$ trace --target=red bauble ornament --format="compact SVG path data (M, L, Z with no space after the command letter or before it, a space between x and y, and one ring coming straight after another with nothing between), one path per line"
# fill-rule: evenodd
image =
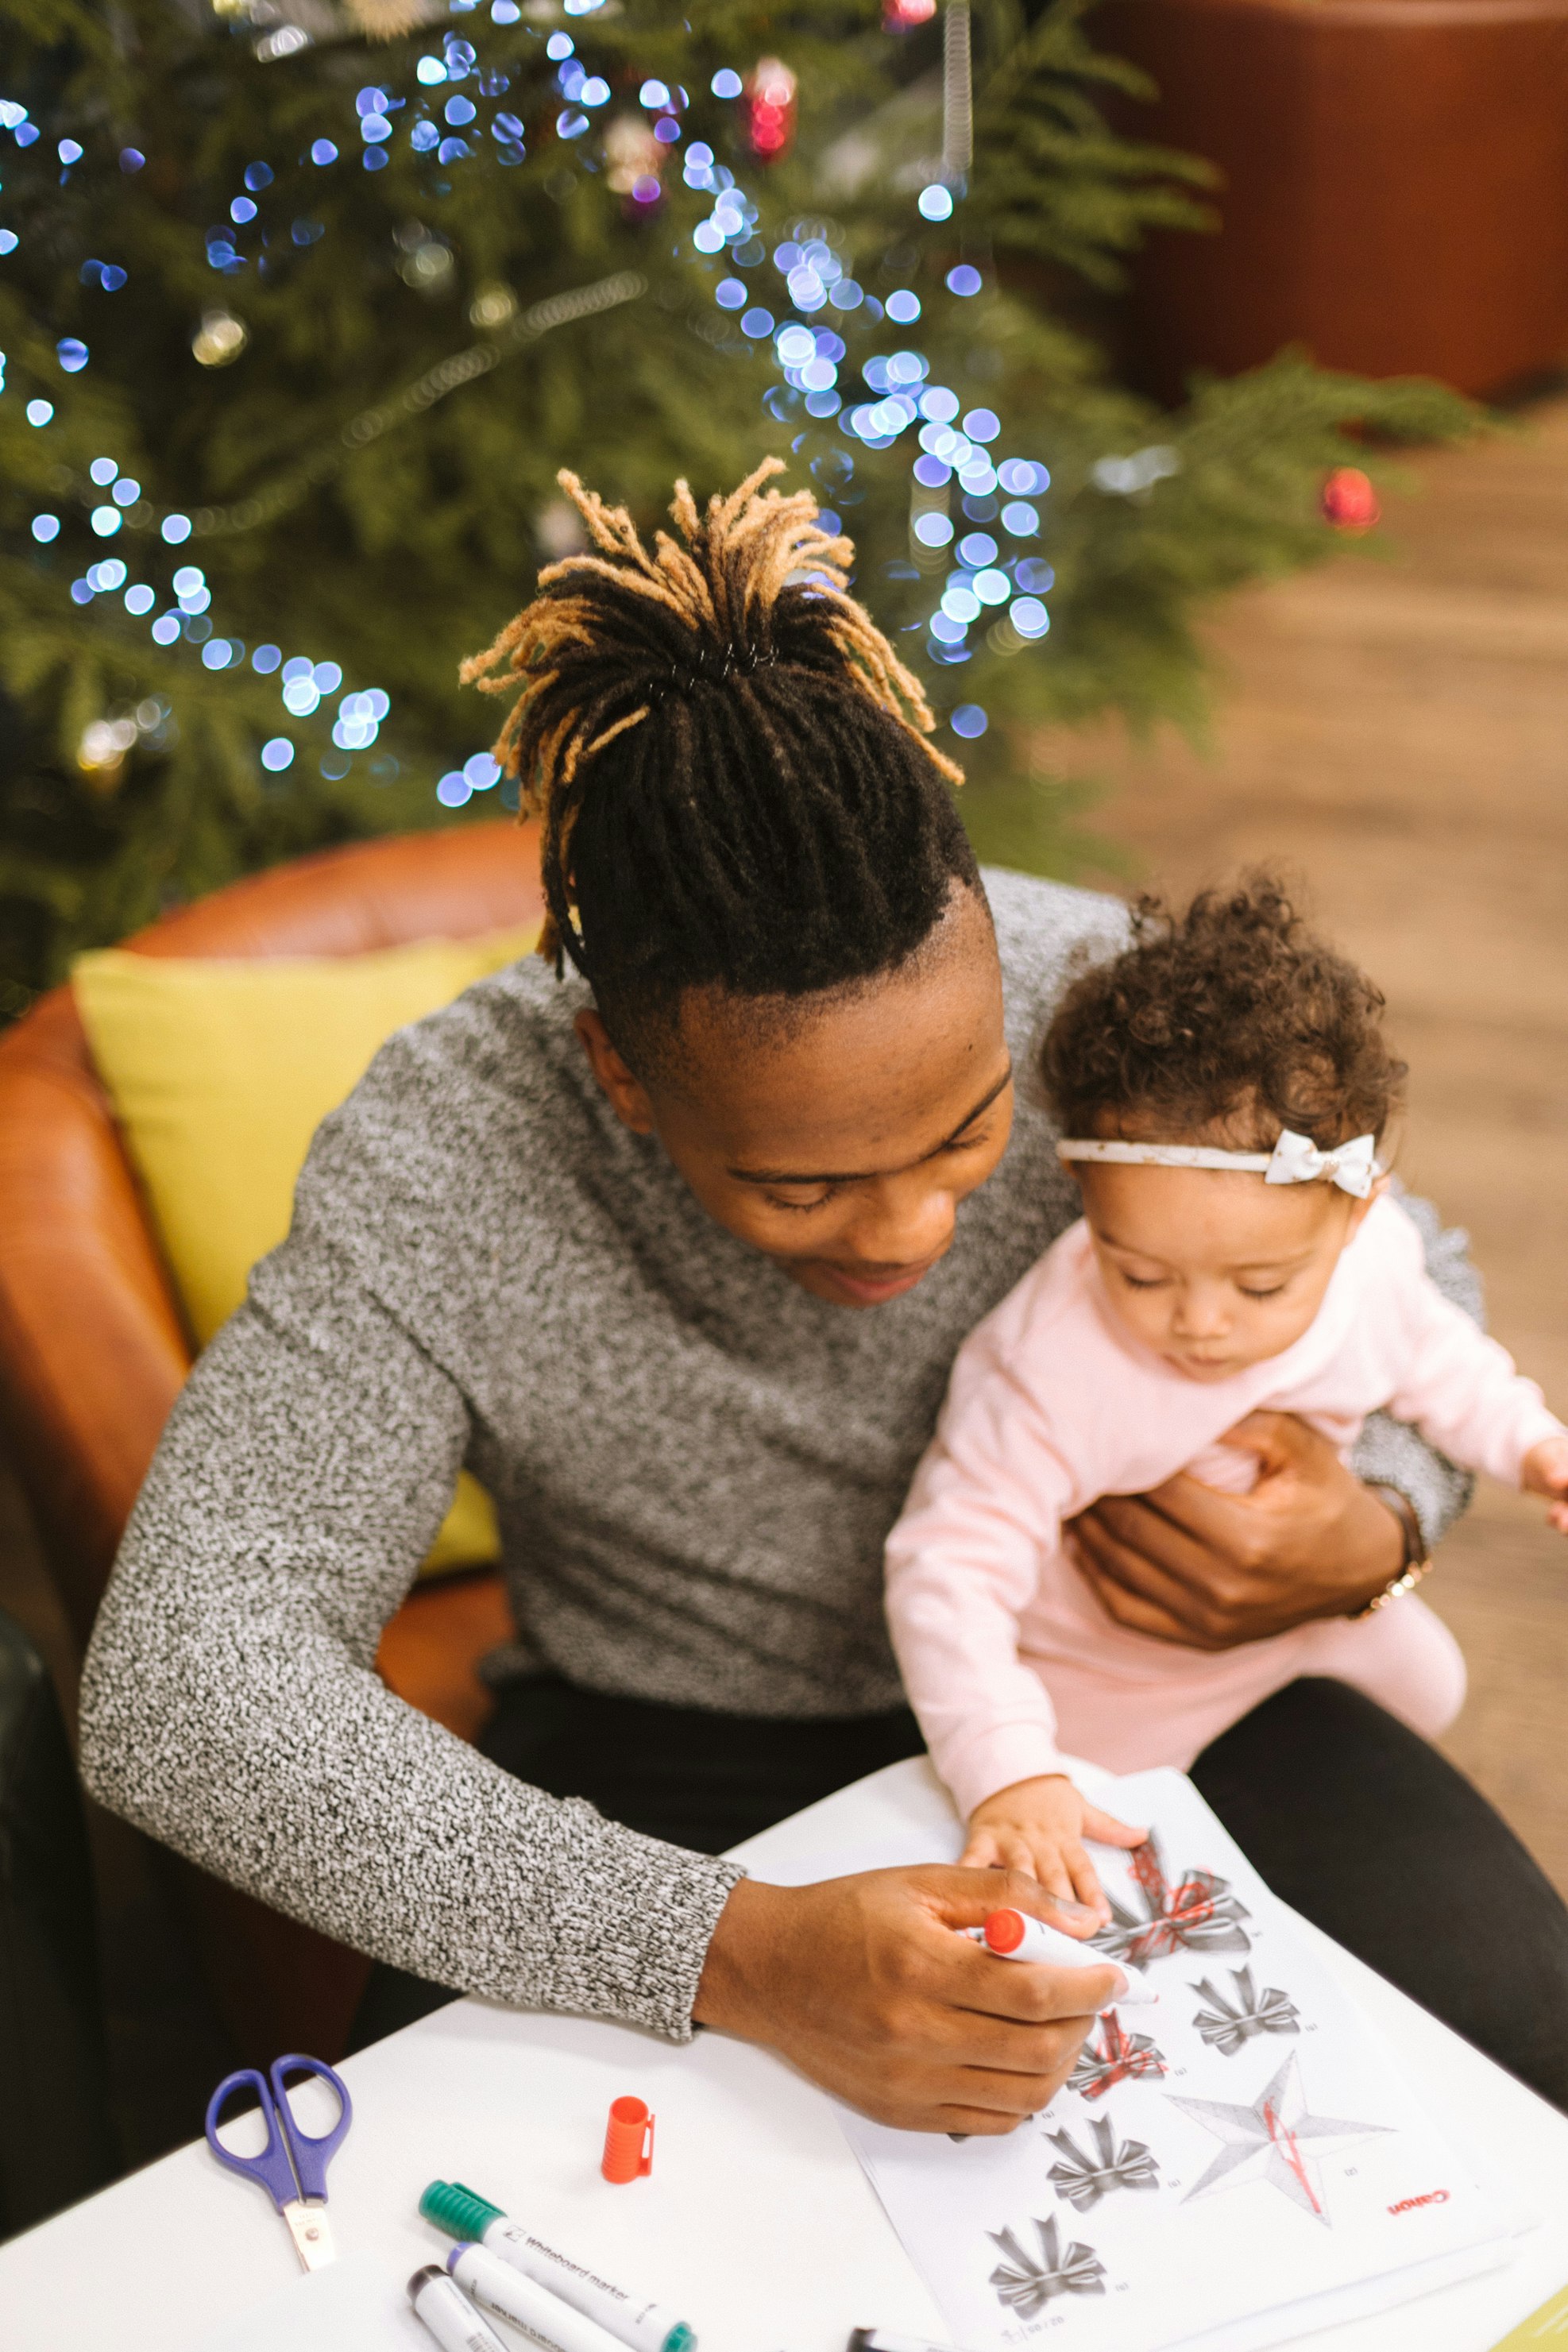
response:
M1324 482L1321 497L1321 510L1325 520L1337 530L1355 533L1372 530L1380 519L1380 507L1373 483L1363 470L1344 466L1331 470Z
M883 0L882 14L882 30L893 34L905 33L930 22L936 14L936 0Z
M784 154L792 142L795 125L796 78L783 61L775 58L763 58L743 84L742 102L745 134L750 150L759 162L769 163Z

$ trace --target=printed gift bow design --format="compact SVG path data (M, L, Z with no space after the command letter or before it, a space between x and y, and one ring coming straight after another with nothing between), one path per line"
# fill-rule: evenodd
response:
M1163 2075L1167 2070L1164 2059L1150 2035L1126 2032L1114 2011L1107 2011L1100 2021L1100 2044L1086 2043L1069 2076L1068 2088L1089 2101L1101 2096L1120 2082L1140 2077Z
M1100 2117L1089 2124L1097 2153L1086 2154L1066 2128L1047 2135L1064 2159L1051 2168L1048 2177L1060 2196L1078 2211L1085 2211L1115 2189L1153 2189L1159 2187L1159 2166L1146 2145L1132 2139L1118 2144L1114 2127L1108 2118Z
M1038 2260L1026 2252L1010 2229L988 2233L1008 2259L993 2270L989 2280L1004 2306L1026 2318L1036 2316L1053 2298L1069 2294L1104 2294L1105 2268L1090 2246L1076 2241L1062 2251L1055 2215L1047 2220L1034 2219L1041 2251Z
M1142 1921L1111 1899L1112 1925L1089 1939L1096 1949L1139 1966L1184 1948L1203 1952L1250 1950L1250 1937L1242 1923L1250 1916L1244 1906L1229 1890L1229 1882L1206 1870L1192 1870L1173 1888L1166 1879L1158 1838L1152 1836L1129 1857L1148 1914Z
M1235 1991L1228 2000L1206 1977L1191 1987L1210 2005L1195 2013L1193 2021L1205 2042L1227 2057L1235 2055L1253 2036L1300 2032L1300 2011L1282 1989L1266 1987L1260 1996L1255 1989L1250 1965L1229 1971Z

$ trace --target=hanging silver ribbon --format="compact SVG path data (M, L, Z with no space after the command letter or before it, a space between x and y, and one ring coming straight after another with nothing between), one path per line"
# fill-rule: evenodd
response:
M1095 2143L1094 2154L1085 2152L1066 2128L1047 2135L1051 2145L1058 2150L1062 2160L1051 2167L1048 2177L1060 2196L1078 2211L1087 2210L1114 2190L1155 2189L1159 2184L1159 2166L1146 2145L1134 2140L1118 2141L1114 2126L1107 2116L1092 2119L1089 2128Z
M1262 2034L1298 2033L1300 2030L1300 2012L1285 1992L1279 1988L1265 1988L1261 1994L1256 1990L1250 1965L1230 1971L1234 1992L1227 2000L1206 1977L1192 1987L1209 2006L1199 2011L1192 2020L1204 2042L1226 2056L1234 2055L1252 2039Z
M990 2273L990 2282L1004 2306L1024 2317L1034 2317L1054 2298L1073 2294L1105 2294L1105 2269L1091 2247L1075 2241L1062 2250L1055 2215L1047 2220L1036 2218L1033 2225L1041 2243L1038 2260L1026 2252L1011 2229L989 2233L1007 2259Z
M968 0L948 0L943 25L943 139L942 170L943 183L956 194L963 194L973 162L973 105L971 23Z

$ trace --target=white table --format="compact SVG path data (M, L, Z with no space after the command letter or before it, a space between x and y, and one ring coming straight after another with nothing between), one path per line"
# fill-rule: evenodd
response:
M394 2288L446 2246L416 2216L417 2196L431 2178L457 2179L691 2319L706 2352L842 2352L851 2326L870 2324L942 2341L943 2326L842 2137L831 2103L772 2055L709 2033L679 2049L630 2028L513 2012L465 2000L347 2062L356 2125L331 2168L331 2212L339 2254L374 2253ZM198 2141L0 2249L0 2344L16 2352L184 2352L295 2279L294 2255L285 2230L259 2190L223 2172ZM1322 1939L1333 1965L1398 2050L1429 2103L1458 2139L1480 2148L1500 2183L1546 2224L1523 2240L1513 2265L1376 2318L1313 2336L1321 2352L1482 2352L1568 2279L1568 2122L1343 1952ZM868 1847L904 1851L947 1802L923 1763L896 1766L814 1807L741 1850L756 1875L786 1882L820 1873L836 1853L860 1867ZM656 2165L650 2179L616 2189L597 2176L607 2102L624 2091L643 2095L658 2114ZM401 2319L392 2333L414 2347L430 2341Z

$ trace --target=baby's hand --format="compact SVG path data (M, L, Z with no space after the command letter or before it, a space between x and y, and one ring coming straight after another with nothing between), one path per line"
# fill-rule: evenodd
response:
M967 1845L960 1859L961 1865L1021 1869L1066 1905L1082 1904L1087 1911L1061 1922L1067 1931L1086 1936L1110 1922L1110 1909L1081 1840L1086 1837L1129 1849L1144 1843L1148 1830L1127 1825L1089 1803L1063 1774L1037 1777L1007 1787L984 1801L971 1815Z
M1526 1454L1521 1468L1521 1485L1528 1491L1552 1498L1552 1507L1547 1514L1548 1523L1559 1532L1568 1535L1568 1436L1544 1440Z

